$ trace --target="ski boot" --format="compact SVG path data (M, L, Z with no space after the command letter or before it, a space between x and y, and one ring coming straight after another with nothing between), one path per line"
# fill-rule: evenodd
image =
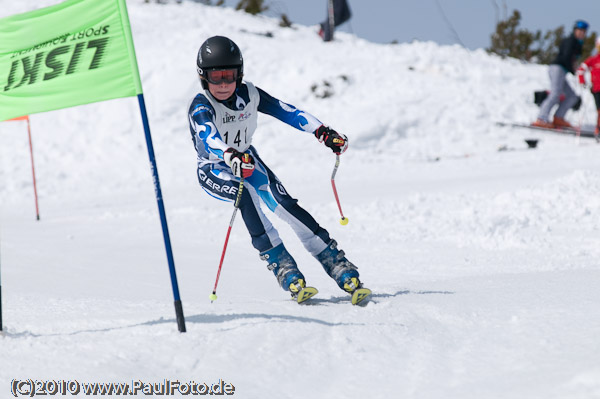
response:
M542 119L537 119L535 122L531 123L531 126L536 127L538 127L546 129L554 129L555 127L555 125L553 123L546 121Z
M554 128L561 129L573 130L574 128L572 125L563 118L555 116L554 115L553 121Z
M347 259L343 250L338 250L336 241L332 239L324 250L315 257L322 265L327 274L332 278L342 290L352 295L352 304L356 305L371 295L371 291L363 286L359 279L359 274L356 266Z
M293 299L300 303L305 301L319 292L316 288L306 286L305 280L303 275L299 270L295 261L286 249L283 243L267 251L260 253L261 259L268 262L267 268L275 274L279 284L284 290L289 291Z

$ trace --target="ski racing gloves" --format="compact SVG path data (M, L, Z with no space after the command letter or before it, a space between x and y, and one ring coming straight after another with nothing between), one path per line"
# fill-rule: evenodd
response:
M242 178L240 177L247 178L251 176L254 170L255 166L255 162L252 156L246 153L242 153L238 151L233 148L228 148L225 152L223 156L224 161L231 169L233 174L237 177Z
M347 150L348 146L348 140L346 136L338 133L334 130L322 124L314 133L319 142L324 143L327 147L331 148L334 153L338 155L343 153Z

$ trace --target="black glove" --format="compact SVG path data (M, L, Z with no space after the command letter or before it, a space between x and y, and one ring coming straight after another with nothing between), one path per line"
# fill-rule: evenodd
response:
M339 155L343 153L347 150L348 146L348 140L346 136L338 133L334 130L322 124L314 133L319 142L324 143L327 147L331 148L334 153Z
M238 151L233 148L228 148L225 152L223 156L224 161L231 169L233 174L237 177L242 177L247 178L251 176L254 170L255 166L255 161L251 155L246 153L242 153Z

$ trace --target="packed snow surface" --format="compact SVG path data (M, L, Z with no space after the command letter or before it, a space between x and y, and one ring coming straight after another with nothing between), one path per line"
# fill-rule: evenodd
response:
M589 139L497 126L496 121L532 122L537 114L532 92L550 87L546 67L425 41L381 46L341 32L331 44L322 42L313 26L278 27L278 20L191 2L161 5L134 0L128 6L156 156L188 333L178 333L168 268L138 103L134 97L32 115L31 122L41 220L36 222L26 125L23 121L0 123L0 245L4 331L0 338L0 397L9 398L13 379L119 383L179 381L213 384L222 380L235 387L233 398L276 398L600 398L600 145ZM302 307L290 300L252 247L240 215L235 220L214 304L209 301L233 205L210 198L197 184L195 154L187 124L187 106L200 88L195 69L196 50L205 39L216 34L230 37L241 47L245 60L245 78L276 97L309 112L350 138L350 148L342 157L335 181L348 226L341 226L330 180L336 157L315 138L261 114L254 144L293 196L326 228L359 268L362 280L374 293L367 306L355 307L300 244L290 228L275 217L271 218L310 284L319 288L319 295ZM596 113L591 94L584 91L582 111L566 114L571 123L592 126ZM37 0L3 1L0 17L41 7ZM528 149L523 139L539 139L536 149Z

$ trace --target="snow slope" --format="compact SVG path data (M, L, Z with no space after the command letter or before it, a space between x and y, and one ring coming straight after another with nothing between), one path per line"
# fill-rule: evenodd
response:
M600 147L592 141L496 126L495 120L530 122L537 114L532 92L549 86L546 67L499 59L484 52L426 42L394 45L377 45L343 33L332 43L322 43L314 27L279 28L276 20L194 3L159 5L136 0L128 5L166 208L188 333L177 333L169 275L137 100L119 99L31 116L42 221L35 220L27 139L23 122L0 123L0 246L4 331L0 338L0 397L9 397L12 379L66 380L82 382L161 382L165 379L214 383L221 379L235 386L235 398L337 398L600 398L600 244ZM263 115L253 142L293 195L330 231L360 270L362 279L375 293L366 307L353 307L282 221L272 219L310 283L321 291L308 306L298 306L280 289L251 246L240 217L234 225L215 303L209 301L232 206L209 198L196 183L194 151L187 126L187 104L199 89L194 66L197 49L207 37L217 34L229 36L243 49L246 78L273 95L310 112L350 137L350 149L343 155L336 181L348 226L341 226L329 179L336 158L314 138ZM591 124L595 115L592 96L585 92L582 112L567 114L572 123ZM0 17L40 7L35 0L3 3ZM528 150L524 138L539 138L538 149ZM320 99L326 86L334 95Z

